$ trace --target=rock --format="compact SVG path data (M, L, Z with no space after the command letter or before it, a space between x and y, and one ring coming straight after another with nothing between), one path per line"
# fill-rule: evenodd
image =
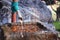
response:
M19 1L19 8L20 8L20 11L23 17L23 24L22 25L19 25L20 23L18 23L18 18L17 18L17 23L16 24L15 23L13 25L9 25L5 23L9 23L8 20L7 20L8 18L11 19L11 4L10 3L12 2L10 0L2 0L2 3L4 3L4 5L5 7L4 8L0 9L1 10L1 14L3 15L1 17L2 19L1 20L2 22L1 23L2 23L2 27L5 33L4 33L6 37L6 40L13 40L14 39L14 40L37 40L38 39L38 40L48 40L49 37L49 40L56 40L58 38L56 37L56 39L55 39L55 37L54 37L55 35L54 34L57 33L55 32L56 30L55 29L54 26L52 25L52 16L50 10L46 7L47 5L44 4L43 2L41 2L41 0L21 0ZM47 34L46 33L42 35L42 34L41 35L40 34L35 34L36 32L38 32L40 33L39 31L42 31L43 30L43 31L46 30L47 31ZM16 26L18 30L18 31L14 32L12 30L11 28L14 26ZM2 11L2 9L6 8L8 11L5 12L2 12L5 11L5 10ZM38 22L39 24L34 23L34 22ZM49 30L52 34L49 34ZM3 25L3 24L6 24L6 25ZM50 37L50 35L52 36ZM7 14L9 14L7 15ZM25 22L27 22L25 23ZM31 22L33 22L31 23ZM28 23L26 24L26 23ZM4 26L6 26L4 27ZM11 26L9 27L9 26ZM5 27L7 27L5 28ZM24 37L23 36L24 35ZM7 7L7 8L6 7ZM17 23L18 23L18 24ZM29 24L30 23L30 24ZM32 23L33 23L33 24ZM40 35L40 36L39 35ZM44 36L43 36L44 35ZM47 37L46 36L47 36ZM23 38L22 38L23 37ZM45 38L46 37L46 38Z
M37 23L28 23L27 25L27 23L23 25L22 24L20 25L16 25L17 29L18 27L17 31L12 31L12 29L10 28L14 27L12 26L16 24L11 25L11 27L8 27L8 25L2 27L2 28L4 31L4 35L6 36L6 40L57 40L57 34L52 33L54 32L48 31L48 29L44 28L41 24ZM22 28L23 26L23 30ZM45 30L46 30L46 31L45 32Z

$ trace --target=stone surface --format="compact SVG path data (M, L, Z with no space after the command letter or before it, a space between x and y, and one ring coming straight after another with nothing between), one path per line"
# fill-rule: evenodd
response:
M43 25L36 23L27 23L29 24L20 25L22 24L16 25L15 24L11 25L10 27L7 25L2 26L2 28L4 31L5 39L8 40L57 40L58 39L57 34L52 33L54 32L48 31L47 30L47 29L43 27ZM14 25L16 26L15 27L19 28L16 30L18 31L14 31L10 28L14 27ZM22 26L23 28L24 29L21 28ZM46 30L46 31L45 32L45 30Z
M49 40L56 40L57 39L57 36L54 35L55 29L52 23L52 16L50 10L47 8L46 5L42 2L40 0L21 0L19 2L20 11L23 17L23 22L40 22L40 24L39 25L36 25L36 24L26 24L21 26L21 25L17 25L17 24L11 26L11 25L8 25L9 22L7 22L10 21L8 19L11 19L11 1L10 0L2 0L2 3L5 5L3 7L2 9L0 9L1 10L0 13L1 15L0 15L1 17L0 18L1 20L0 21L1 23L0 24L6 24L6 25L3 25L2 27L5 33L4 33L6 37L6 40L13 40L14 39L14 40L48 40L49 39ZM13 26L16 26L18 30L17 32L13 32L12 29L11 29ZM18 22L18 18L17 18L17 22ZM46 31L47 31L47 34L46 34ZM41 35L39 33L42 33ZM49 34L51 32L51 34ZM24 30L23 30L24 27ZM2 10L4 10L2 11ZM6 11L6 10L8 10ZM20 29L20 28L22 28ZM30 28L32 28L30 29ZM45 31L45 30L47 30ZM49 31L51 31L49 32ZM50 36L52 36L50 37ZM24 37L22 38L22 37ZM7 24L6 24L7 23ZM18 23L19 24L19 23ZM21 31L22 30L22 31ZM25 32L24 32L25 31ZM44 34L43 33L44 33ZM43 34L43 35L42 34ZM24 35L24 36L23 35ZM45 38L46 37L46 38ZM56 38L56 39L55 39Z
M51 31L56 30L54 29L56 28L52 25L49 24L52 24L52 15L49 9L48 9L46 4L45 4L40 0L19 0L19 3L20 11L23 17L23 22L29 22L33 21L31 22L35 21L36 23L37 20L41 21L44 26L45 27L49 29L49 27ZM11 23L11 0L2 0L2 2L4 5L2 9L0 9L1 10L0 13L1 14L0 17L1 15L0 20L1 18L0 23L1 25L7 23ZM19 23L18 19L19 20L17 15L17 23L18 21ZM46 26L46 24L47 24L47 25ZM54 30L52 30L52 29L53 29Z

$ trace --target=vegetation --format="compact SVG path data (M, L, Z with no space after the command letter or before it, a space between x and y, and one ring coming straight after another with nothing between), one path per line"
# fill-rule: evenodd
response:
M52 23L55 25L56 29L56 30L60 31L60 22L58 21Z

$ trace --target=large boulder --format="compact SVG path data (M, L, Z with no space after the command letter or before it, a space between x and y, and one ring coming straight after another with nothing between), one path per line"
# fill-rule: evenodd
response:
M47 5L40 0L19 0L19 5L20 11L22 15L23 19L23 22L39 22L40 23L45 27L55 33L56 32L55 29L54 25L52 23L52 16L51 12L47 7ZM2 24L9 23L10 23L11 19L11 0L2 0L2 2L4 5L1 10L1 14L2 14L0 18L2 19ZM18 19L17 17L17 22L19 22Z
M50 10L47 8L47 5L44 4L41 0L19 0L19 7L20 7L20 10L24 20L29 20L30 19L31 20L31 19L36 19L36 16L38 20L42 21L42 22L51 22L52 21L52 16ZM8 8L11 8L11 1L10 0L2 0L3 4L4 4L4 6L7 6L7 10ZM6 12L8 12L6 11ZM4 10L5 11L5 10ZM9 10L10 11L10 10ZM10 12L11 13L11 12ZM46 16L47 15L47 16Z
M2 2L5 5L2 8L0 13L2 14L0 18L2 19L2 24L5 24L5 25L2 25L2 28L4 30L4 33L6 37L6 40L48 40L49 39L49 40L57 40L56 31L53 24L52 24L52 16L50 10L47 8L47 5L42 2L41 0L19 0L20 13L21 12L23 19L23 24L21 26L19 22L18 24L16 23L16 24L12 24L11 26L10 24L9 25L5 23L10 23L8 21L11 21L7 19L11 19L11 1L10 0L2 0ZM18 29L17 29L18 30L17 32L13 32L11 28L14 26L17 27ZM18 22L18 18L17 18L17 22ZM38 22L38 24L36 24ZM27 23L26 25L25 23ZM7 11L6 10L7 10ZM32 23L31 22L32 22ZM33 23L33 24L32 23ZM17 24L17 25L16 25ZM41 30L42 29L42 30ZM21 30L22 30L22 31ZM33 31L33 32L32 31ZM32 33L31 32L32 32ZM23 36L24 35L24 36ZM55 39L56 38L56 39Z

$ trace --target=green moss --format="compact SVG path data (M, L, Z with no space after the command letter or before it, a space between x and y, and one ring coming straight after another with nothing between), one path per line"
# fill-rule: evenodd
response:
M53 23L58 31L60 31L60 22L53 22Z

